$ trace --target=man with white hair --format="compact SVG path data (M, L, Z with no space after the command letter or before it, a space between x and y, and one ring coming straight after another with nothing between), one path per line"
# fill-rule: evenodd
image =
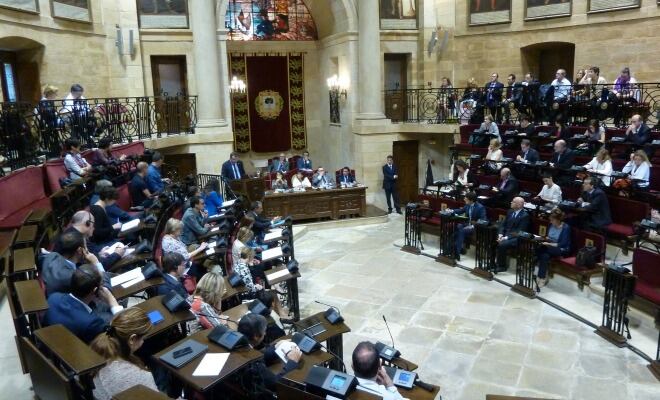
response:
M517 248L518 240L517 236L519 232L527 232L530 226L530 216L524 209L524 199L521 197L515 197L511 202L511 209L507 212L507 216L498 229L498 233L496 257L496 272L505 272L508 268L506 256L509 249Z

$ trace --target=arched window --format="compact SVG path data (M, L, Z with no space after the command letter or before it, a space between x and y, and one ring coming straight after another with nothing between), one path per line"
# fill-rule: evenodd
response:
M225 20L225 26L229 32L229 40L317 40L317 35L315 24L309 11L302 0L229 0Z

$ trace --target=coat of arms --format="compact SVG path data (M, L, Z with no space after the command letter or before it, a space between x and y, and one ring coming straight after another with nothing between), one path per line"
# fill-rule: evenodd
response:
M281 95L277 92L270 90L260 91L255 100L255 108L260 117L266 120L274 120L279 116L283 108L284 101Z

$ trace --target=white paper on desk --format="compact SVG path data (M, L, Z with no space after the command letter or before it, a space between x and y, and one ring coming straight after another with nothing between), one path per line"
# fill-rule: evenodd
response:
M272 281L279 278L290 274L288 270L286 268L279 271L271 273L272 274L267 274L266 277L268 281Z
M282 361L282 362L286 364L287 360L286 354L294 348L298 346L293 342L289 340L282 340L277 343L275 347L275 352L279 357Z
M207 248L212 248L216 247L216 241L212 241L213 242L209 242L207 245Z
M267 261L271 259L277 258L282 256L282 251L281 247L277 247L273 248L262 251L261 256L262 254L262 261Z
M140 221L139 219L135 219L122 224L121 228L121 232L124 232L131 229L138 227L140 223Z
M481 195L483 196L478 196L478 199L485 200L483 199L488 199L488 197L486 196Z
M138 267L134 269L119 275L115 276L110 279L111 286L114 287L136 279L140 277L144 278L141 269Z
M140 276L136 277L136 278L126 282L122 283L121 286L125 289L134 285L145 280L145 279L144 275L140 272Z
M126 257L130 255L135 252L135 248L127 248L124 253L123 257Z
M205 254L209 256L215 254L215 248L210 248L205 251Z
M219 375L228 359L231 353L206 353L198 366L193 373L193 376L215 376Z
M211 232L215 232L219 230L219 228L220 227L216 226L214 227L209 231Z
M236 200L235 199L233 200L226 201L221 204L221 208L229 207L233 205L234 204Z
M272 241L278 239L282 236L282 232L283 230L284 229L280 228L278 229L274 229L272 230L264 236L264 242Z
M123 243L119 242L117 242L112 245L113 246L107 246L102 249L100 253L102 254L109 255L113 253L118 249L124 247L125 247Z

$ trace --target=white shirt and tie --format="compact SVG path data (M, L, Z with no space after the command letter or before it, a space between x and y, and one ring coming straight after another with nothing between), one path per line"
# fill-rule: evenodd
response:
M231 163L234 176L234 179L238 180L242 178L241 177L240 171L238 167L238 163Z

